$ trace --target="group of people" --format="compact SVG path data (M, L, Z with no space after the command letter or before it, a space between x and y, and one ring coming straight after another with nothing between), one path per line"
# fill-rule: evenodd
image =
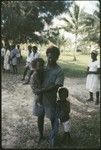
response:
M47 63L40 57L40 55L37 50L38 49L36 46L30 47L32 46L28 46L28 56L27 56L25 68L23 76L22 81L24 81L28 71L29 69L29 75L27 81L23 83L26 84L30 83L34 95L33 98L33 115L37 116L37 122L39 133L39 143L44 140L44 118L45 116L49 118L51 123L52 128L51 131L49 138L49 143L52 148L56 143L56 141L59 129L60 121L62 124L64 129L63 140L62 138L62 143L66 142L70 143L71 139L70 130L71 132L71 127L70 114L69 116L70 110L70 103L68 99L69 93L68 88L64 87L64 74L62 69L57 63L57 61L60 55L60 51L58 47L57 47L53 45L49 47L48 47L46 51ZM88 66L87 73L87 78L86 87L89 91L91 97L87 100L89 101L93 101L93 93L96 93L96 104L99 104L99 92L100 88L99 84L100 76L100 64L98 60L97 59L98 52L95 50L91 52L91 57L92 61L91 62ZM10 58L13 60L15 58L14 53L15 55L16 51L15 47L13 47L12 53ZM10 56L9 52L6 51L7 55ZM5 65L5 61L4 59L4 63ZM6 49L9 50L9 48Z
M1 59L2 67L5 72L10 72L12 69L12 73L15 74L17 74L18 70L17 69L17 64L19 64L21 59L21 50L19 45L16 46L14 43L14 45L10 45L8 44L4 47L2 43L1 48Z
M56 140L58 133L60 121L62 124L64 129L63 140L62 138L62 143L66 143L66 140L69 144L71 142L71 138L70 134L71 128L70 114L69 116L70 110L70 103L68 100L69 92L67 88L63 86L64 84L64 75L63 71L59 65L57 63L58 57L59 59L60 52L58 48L54 46L50 46L46 51L47 61L46 65L42 58L37 58L36 60L32 61L32 68L34 68L34 71L31 77L30 83L31 85L32 90L34 94L33 112L33 116L34 115L38 117L37 124L38 124L39 136L39 143L41 142L40 141L44 140L43 132L44 128L44 119L45 115L50 119L52 128L49 138L49 142L52 147L56 144ZM86 87L89 91L90 95L90 98L86 101L93 101L93 93L96 93L96 103L94 104L99 104L99 92L100 88L99 84L100 76L100 64L98 60L97 61L97 56L98 54L96 50L93 50L91 54L91 58L92 60L88 66L87 71L87 78Z

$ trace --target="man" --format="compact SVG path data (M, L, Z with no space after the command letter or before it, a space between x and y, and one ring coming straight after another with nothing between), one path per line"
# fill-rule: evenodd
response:
M32 76L34 69L33 71L32 65L32 61L33 61L38 58L40 57L39 52L38 54L37 47L35 46L33 46L32 51L30 57L30 61L29 72L30 70L29 74L28 79L24 84L28 84L30 80L31 74Z
M43 111L41 111L41 113L38 117L38 127L40 136L39 137L39 143L43 138L43 133L44 119L45 114L46 116L46 117L50 119L52 127L52 130L50 136L49 142L51 146L54 146L58 129L58 123L56 119L56 105L57 91L59 87L63 86L64 79L64 75L62 70L60 66L57 63L58 58L60 54L60 50L56 47L54 46L52 46L47 49L46 53L48 61L47 65L45 69L44 74L43 88L41 90L35 91L37 95L38 94L43 94L41 110L43 106Z
M29 69L30 69L31 57L32 53L31 55L32 49L32 48L29 44L28 49L28 56L27 56L25 68L23 76L22 81L26 79L25 78Z
M17 61L18 49L17 51L15 43L12 47L11 54L10 59L11 57L11 63L13 70L13 74L17 74L17 70L18 72L17 67Z

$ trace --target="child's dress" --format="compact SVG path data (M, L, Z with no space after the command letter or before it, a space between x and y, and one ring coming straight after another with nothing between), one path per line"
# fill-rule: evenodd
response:
M90 90L88 91L94 93L100 90L100 78L99 74L88 74L87 77L86 85L86 89ZM89 71L97 71L98 68L100 68L100 63L97 59L96 61L92 62L88 65L89 69Z

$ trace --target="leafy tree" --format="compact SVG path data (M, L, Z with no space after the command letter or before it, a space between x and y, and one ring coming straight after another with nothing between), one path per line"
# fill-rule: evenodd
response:
M36 31L40 32L44 29L44 25L45 21L48 25L50 25L53 18L53 17L58 15L65 11L66 8L67 10L70 5L70 2L64 1L53 1L55 2L47 1L2 1L1 12L1 34L8 42L8 40L12 40L16 43L24 43L30 40L31 41L37 41L38 43L38 38L39 38L41 42L43 40L35 34Z
M64 27L63 28L64 30L68 32L73 34L75 36L74 47L74 56L73 60L76 61L76 54L78 47L78 41L80 37L81 35L82 37L82 33L83 35L85 31L84 29L85 23L85 19L86 13L82 10L84 9L80 9L80 7L74 2L72 6L70 8L68 12L68 16L70 17L66 18L62 18L61 21L62 19L65 23Z
M84 40L87 41L87 40L97 43L99 46L100 44L100 1L98 1L97 5L97 9L95 10L93 14L87 14L85 18L85 30L86 28L85 33L89 32L88 33L87 36L85 36Z

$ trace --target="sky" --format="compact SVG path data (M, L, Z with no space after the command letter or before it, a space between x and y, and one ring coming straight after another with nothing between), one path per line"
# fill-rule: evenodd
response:
M74 1L77 2L75 3L81 7L79 8L83 8L85 12L92 14L93 14L94 10L96 10L96 7L97 1L90 1L92 0L86 1L76 1L78 0ZM64 22L59 21L59 19L58 18L54 18L53 21L53 27L58 27L64 24L62 23ZM63 33L66 38L69 37L73 39L73 36L70 34L65 32L64 34L64 31L61 31L62 35ZM48 26L46 25L45 29L48 29ZM66 16L64 15L63 15L64 17Z
M91 14L93 13L96 8L97 1L93 1L89 0L91 1L75 1L77 5L78 4L81 8L85 8L85 11Z

